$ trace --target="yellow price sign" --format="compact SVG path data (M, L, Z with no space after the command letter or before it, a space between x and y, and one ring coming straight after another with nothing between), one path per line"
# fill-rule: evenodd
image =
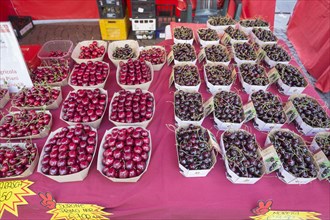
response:
M258 216L252 216L251 219L260 220L289 220L287 219L294 220L319 220L320 218L316 217L320 215L319 213L313 212L292 211L270 211L266 213L266 214Z
M25 205L29 203L25 200L24 196L28 196L35 195L35 193L28 188L34 183L28 180L14 180L12 181L6 181L0 182L0 218L1 218L5 210L6 210L14 215L18 217L18 206L21 205Z

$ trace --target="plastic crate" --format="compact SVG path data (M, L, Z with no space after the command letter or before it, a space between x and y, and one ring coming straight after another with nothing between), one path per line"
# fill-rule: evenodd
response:
M112 19L123 18L125 17L126 7L126 1L124 0L97 0L99 14L100 18L108 18Z
M155 37L155 31L135 31L135 36L137 40L141 40L154 39Z
M34 27L33 21L31 16L8 16L8 18L12 25L15 33L18 39L20 39L27 35Z
M152 31L156 30L156 19L131 19L132 23L132 30L135 31Z
M41 61L43 65L50 65L55 64L66 65L70 65L72 64L71 55L73 48L73 42L69 40L53 40L45 43L40 50L38 54L38 57ZM49 57L49 55L51 51L60 51L65 53L65 55L58 57Z
M132 19L143 19L152 18L156 18L156 6L155 1L133 1L133 0L131 1Z
M130 23L128 18L128 14L126 14L125 18L121 19L100 19L99 22L101 34L103 40L126 40L128 37L130 27Z

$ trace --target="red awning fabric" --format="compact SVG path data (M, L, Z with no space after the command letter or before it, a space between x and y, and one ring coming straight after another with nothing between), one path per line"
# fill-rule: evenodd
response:
M310 74L317 79L316 87L323 92L330 92L330 9L328 0L320 0L308 1L298 0L288 27L287 33L288 37L294 46L303 64Z

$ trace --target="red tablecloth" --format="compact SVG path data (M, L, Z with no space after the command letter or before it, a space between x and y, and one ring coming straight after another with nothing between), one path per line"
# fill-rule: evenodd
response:
M274 173L263 177L260 181L253 185L235 185L226 179L224 163L218 155L218 162L206 178L185 178L179 172L175 142L174 133L166 128L166 124L174 124L173 99L174 87L168 89L168 79L172 68L166 65L160 72L156 72L149 91L154 93L156 101L156 111L155 116L148 128L151 132L153 147L151 161L148 170L137 183L114 183L103 177L96 169L96 159L93 163L85 181L72 183L58 183L36 172L27 179L35 182L30 188L35 192L52 192L57 202L76 203L94 203L101 206L106 207L105 211L113 213L110 219L246 219L253 214L249 211L256 206L258 200L266 200L270 199L274 200L273 210L300 210L321 212L321 219L329 219L330 190L329 183L316 180L306 185L288 185L279 180ZM19 219L48 219L52 216L46 213L47 209L40 205L40 200L38 196L29 196L25 197L29 204L19 207ZM111 73L105 87L111 99L114 92L120 89L115 80L115 68L111 63ZM267 134L253 129L252 122L248 122L244 127L257 136L257 141L263 146ZM114 126L109 122L106 114L98 131L100 142L106 129L110 129ZM51 111L54 119L52 130L67 125L59 119L60 109ZM216 136L218 140L222 132L217 131L213 125L213 118L209 116L204 121L203 126L211 130ZM237 79L232 91L238 91L245 104L249 96L243 92L240 84ZM311 85L304 92L320 100L318 95ZM200 89L205 101L211 96L206 90L205 82ZM174 41L168 40L161 43L169 50ZM35 140L41 152L45 139ZM3 215L3 219L17 219L7 212ZM65 98L71 88L67 86L62 89ZM269 90L274 93L279 94L274 84ZM283 126L297 132L295 127L291 124ZM287 101L287 96L280 95L283 101ZM200 47L195 45L198 53ZM200 71L202 79L204 75ZM198 64L201 70L202 65Z
M310 74L317 79L316 87L325 93L330 91L330 9L328 0L323 0L305 1L299 0L296 5L288 27L287 33L288 37L294 46L303 64Z

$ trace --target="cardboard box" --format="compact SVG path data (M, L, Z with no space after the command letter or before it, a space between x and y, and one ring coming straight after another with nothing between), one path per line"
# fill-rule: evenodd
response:
M85 41L79 42L74 49L71 55L72 59L77 63L80 64L85 62L85 63L89 61L102 61L107 50L107 42L100 40L96 40L98 47L103 46L105 47L105 51L103 55L100 57L92 59L79 59L79 57L81 50L80 48L83 46L87 46L87 47L91 44L92 44L94 40L87 40Z

